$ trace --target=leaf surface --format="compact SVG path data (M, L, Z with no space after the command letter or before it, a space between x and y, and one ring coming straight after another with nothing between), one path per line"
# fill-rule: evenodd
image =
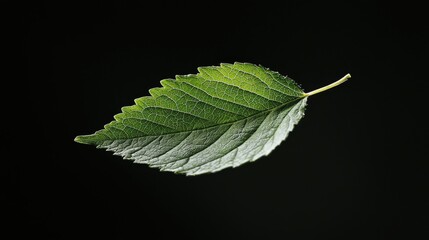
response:
M122 113L114 116L115 120L107 125L101 130L91 135L79 136L75 139L78 143L92 144L138 163L144 163L162 170L193 175L218 171L228 167L236 167L248 162L254 161L263 156L268 154L285 139L304 114L307 96L293 80L261 66L247 63L235 63L216 66L198 68L199 74L179 75L174 79L161 80L162 87L149 89L151 96L135 99L135 105L122 108Z

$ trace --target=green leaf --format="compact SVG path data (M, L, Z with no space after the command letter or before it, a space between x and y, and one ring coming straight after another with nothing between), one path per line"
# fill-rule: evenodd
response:
M144 163L162 170L193 175L219 171L228 167L236 167L248 162L254 161L268 154L285 139L304 114L307 97L335 86L348 79L350 74L333 84L306 94L293 80L261 66L245 63L235 63L216 66L198 68L199 74L179 75L174 79L161 80L162 88L149 89L151 96L135 99L135 105L122 108L122 113L115 115L115 121L105 125L103 129L91 135L77 136L75 142L95 145L138 163Z

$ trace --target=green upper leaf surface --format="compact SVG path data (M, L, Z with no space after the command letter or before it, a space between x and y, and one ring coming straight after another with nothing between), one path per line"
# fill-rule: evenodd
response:
M152 167L157 167L165 171L170 171L192 175L218 171L227 167L235 167L247 162L253 161L269 153L284 140L303 115L306 103L306 96L293 80L263 67L247 63L236 63L217 66L198 68L199 73L195 75L182 75L160 81L163 87L150 89L151 96L135 99L135 105L122 108L122 112L114 117L115 121L108 124L101 130L91 135L76 137L77 142L96 145L101 148L105 148L126 159L131 159L138 163L145 163Z

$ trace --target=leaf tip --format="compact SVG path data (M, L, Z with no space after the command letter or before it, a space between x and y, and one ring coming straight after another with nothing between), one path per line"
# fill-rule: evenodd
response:
M76 136L74 139L75 142L79 143L83 143L81 136Z
M92 145L96 145L97 143L97 141L95 139L95 135L82 135L80 136L76 136L74 139L74 141L78 143Z
M83 137L81 136L76 136L74 139L74 141L78 143L85 144L86 143Z

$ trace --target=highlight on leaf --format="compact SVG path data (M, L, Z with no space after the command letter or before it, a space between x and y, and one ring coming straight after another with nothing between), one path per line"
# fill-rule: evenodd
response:
M268 154L284 140L303 116L308 97L336 86L350 78L349 74L338 81L325 87L306 93L290 78L261 66L248 63L237 63L231 64L222 64L218 66L200 67L197 74L177 75L175 79L161 80L162 87L148 90L151 96L135 99L135 105L122 108L122 113L115 115L114 120L93 134L75 137L75 141L81 143L95 145L136 163L143 163L164 171L194 175L219 171L228 167L236 167L248 162L252 162Z

